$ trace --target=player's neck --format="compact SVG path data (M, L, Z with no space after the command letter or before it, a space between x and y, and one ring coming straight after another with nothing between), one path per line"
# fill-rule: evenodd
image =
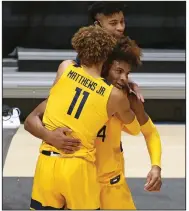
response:
M92 76L92 77L97 78L100 76L101 76L101 74L103 63L100 64L94 65L93 65L89 67L84 65L83 66L86 72Z

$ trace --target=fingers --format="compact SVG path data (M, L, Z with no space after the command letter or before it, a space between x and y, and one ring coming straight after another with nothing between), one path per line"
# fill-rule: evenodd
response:
M144 190L149 191L160 191L162 183L161 180L161 178L157 178L152 181L154 182L152 182L144 188L146 189Z
M161 180L158 186L157 184L157 188L156 191L160 191L162 185L162 181Z
M155 181L157 182L147 191L159 191L160 190L160 186L161 182L160 180Z
M72 147L76 146L80 146L81 144L80 140L78 139L70 138L68 137L64 137L63 142L64 145L67 146L74 146Z
M144 102L144 98L142 94L138 93L137 92L137 97L143 104Z
M70 150L77 151L80 147L81 143L79 142L75 142L65 141L65 139L63 143L61 143L60 149L67 150L67 149Z
M140 94L140 99L143 104L145 102L144 98L142 94Z
M140 89L138 85L138 84L131 82L133 83L129 83L128 87L134 91L137 97L140 101L144 103L144 98L142 94L140 93Z
M150 172L147 176L146 182L145 186L150 182L151 178Z
M63 131L62 132L66 133L65 132L71 133L73 131L71 129L67 127L59 128Z
M67 145L77 146L80 145L80 140L78 139L73 138L66 136L65 132L66 133L70 133L73 131L69 128L65 127L63 128L59 128L56 130L62 130L60 131L64 134L62 134L62 138L63 140L66 144Z
M148 191L153 187L157 180L155 179L157 178L152 178L149 183L145 184L144 189L144 190Z
M65 146L64 145L61 149L64 153L68 154L72 154L73 153L79 149L79 147Z

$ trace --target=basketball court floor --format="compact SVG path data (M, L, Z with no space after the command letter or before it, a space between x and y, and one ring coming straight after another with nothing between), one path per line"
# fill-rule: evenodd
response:
M186 189L185 184L185 125L156 124L162 140L162 177L163 183L161 191L157 193L151 193L143 191L146 177L150 169L150 162L144 138L141 134L135 137L129 135L125 133L122 134L122 139L125 158L125 166L126 178L130 186L137 209L149 210L176 209L180 210L182 209L186 209L186 204L185 193ZM34 172L39 150L40 140L34 137L24 130L23 124L21 126L13 139L8 153L3 172L3 209L11 210L22 209L29 209L31 189Z

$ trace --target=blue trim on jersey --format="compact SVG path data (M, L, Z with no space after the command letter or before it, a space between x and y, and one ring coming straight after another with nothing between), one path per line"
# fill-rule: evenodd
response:
M80 60L78 56L78 54L75 60L76 64L75 66L77 67L81 65Z

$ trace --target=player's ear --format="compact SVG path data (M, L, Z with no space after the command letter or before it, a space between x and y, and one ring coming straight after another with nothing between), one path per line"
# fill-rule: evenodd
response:
M95 27L97 25L101 27L101 25L99 21L97 19L94 23Z

